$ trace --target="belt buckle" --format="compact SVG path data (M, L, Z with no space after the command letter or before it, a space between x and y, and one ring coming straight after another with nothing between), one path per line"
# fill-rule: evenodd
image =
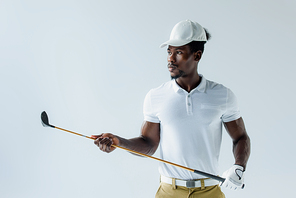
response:
M189 188L194 188L195 186L195 180L189 180L187 181L186 182L186 187Z

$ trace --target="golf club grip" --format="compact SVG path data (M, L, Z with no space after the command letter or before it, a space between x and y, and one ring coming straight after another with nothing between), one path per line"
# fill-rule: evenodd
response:
M194 170L194 173L198 174L211 178L219 181L223 183L225 180L226 179L212 174L211 174L196 170Z

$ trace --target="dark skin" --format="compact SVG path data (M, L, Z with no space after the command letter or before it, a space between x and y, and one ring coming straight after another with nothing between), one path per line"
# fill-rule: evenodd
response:
M202 56L202 52L199 51L192 53L188 45L178 47L168 46L167 53L168 51L168 67L171 77L175 78L180 87L189 92L198 86L201 80L200 76L198 75L197 68L199 62ZM141 130L141 135L138 137L130 139L126 139L109 133L104 133L100 135L93 135L92 137L97 139L94 142L102 151L110 153L116 148L111 146L113 144L117 145L142 153L149 155L153 155L157 149L160 139L160 124L144 121ZM223 123L225 128L232 139L233 143L233 152L235 160L235 164L240 165L246 168L247 163L250 153L250 139L246 131L243 120L244 119L240 118L230 122Z

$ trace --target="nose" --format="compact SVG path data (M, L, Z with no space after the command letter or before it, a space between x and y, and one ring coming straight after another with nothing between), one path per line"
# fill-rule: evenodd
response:
M173 63L177 62L176 61L176 58L174 53L170 53L172 54L168 54L168 58L167 56L168 62Z

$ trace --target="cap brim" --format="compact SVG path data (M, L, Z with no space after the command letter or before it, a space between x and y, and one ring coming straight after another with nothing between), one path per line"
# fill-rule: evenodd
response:
M162 48L168 45L176 47L185 45L191 42L192 41L186 40L169 40L160 45L160 48Z

